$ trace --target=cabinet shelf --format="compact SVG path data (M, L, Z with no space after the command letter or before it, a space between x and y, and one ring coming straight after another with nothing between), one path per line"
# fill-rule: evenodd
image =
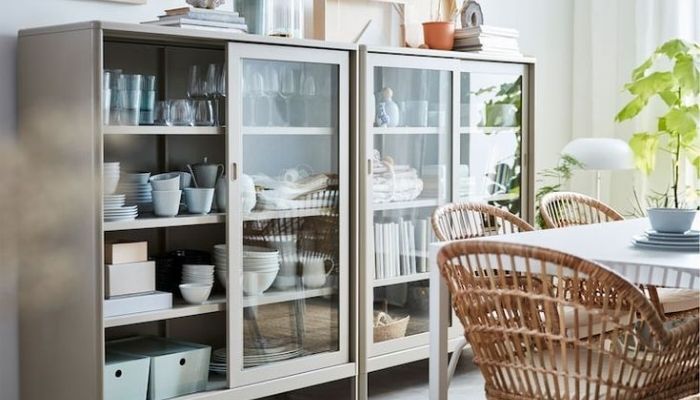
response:
M134 220L120 221L104 222L104 231L114 231L127 230L144 229L166 227L222 223L225 222L226 213L213 213L205 215L191 215L185 214L172 217L158 217L151 214L143 214Z
M281 127L269 126L271 127L262 126L258 127L249 126L241 128L244 135L314 135L318 136L327 135L334 135L337 130L333 127Z
M420 281L427 280L429 279L429 272L424 272L415 274L403 275L389 278L377 279L373 281L373 287L381 287L394 285L404 283Z
M226 297L214 297L205 303L199 305L185 304L187 303L174 304L172 308L117 316L105 318L104 323L105 328L115 327L157 321L179 318L222 311L226 309Z
M336 289L332 287L322 287L324 288L312 289L298 289L284 290L270 289L262 294L255 296L243 296L243 306L245 307L258 306L270 304L280 303L298 300L324 296L330 295L335 293Z
M103 128L104 134L115 135L225 135L225 127L216 127L184 126L128 126L106 125Z
M508 133L514 133L520 130L520 127L460 127L459 130L460 134L483 134Z
M275 211L274 210L268 211L255 211L243 215L243 221L255 221L290 218L299 218L317 216L330 216L337 215L337 210L333 208L310 208L308 209L285 210Z
M374 203L373 206L374 211L380 211L402 209L418 208L429 207L436 207L441 203L436 199L417 199L412 201L398 202Z
M369 131L375 135L426 135L441 134L441 127L374 127ZM443 132L447 134L448 129L444 127Z

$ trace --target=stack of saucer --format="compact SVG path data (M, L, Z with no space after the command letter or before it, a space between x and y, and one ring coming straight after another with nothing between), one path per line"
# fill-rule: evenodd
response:
M638 247L643 248L659 250L665 250L691 252L696 252L700 251L700 231L692 230L682 233L659 232L654 230L648 230L642 235L638 235L633 238L633 244Z
M227 287L227 274L228 268L227 253L227 249L226 244L218 244L214 246L214 258L215 270L217 279L221 282L225 289Z
M212 354L209 369L209 371L218 374L222 375L226 375L227 371L227 363L226 348L221 348L213 351Z
M152 208L152 188L149 182L150 173L131 173L124 175L119 184L119 192L126 194L126 203L139 205L141 210L146 211L150 211Z
M213 285L214 281L214 265L202 264L184 264L182 270L182 284L189 284L191 283L196 284Z
M105 162L103 165L103 191L105 195L110 195L115 193L117 186L119 182L120 174L120 162Z
M138 205L125 206L125 194L104 194L104 221L107 222L127 220L132 220L136 218L138 214Z

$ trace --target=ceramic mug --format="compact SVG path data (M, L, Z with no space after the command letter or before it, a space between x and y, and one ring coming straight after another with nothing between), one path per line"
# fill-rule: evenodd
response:
M305 258L302 264L302 273L304 286L307 288L320 288L325 286L328 276L332 273L334 265L333 260L326 256L320 255L314 255ZM326 266L327 262L330 262L331 267L326 273Z
M211 211L214 195L214 188L184 188L185 195L185 199L187 206L188 212L192 214L207 214Z

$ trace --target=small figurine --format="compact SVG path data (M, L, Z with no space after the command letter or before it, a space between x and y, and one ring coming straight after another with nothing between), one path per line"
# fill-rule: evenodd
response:
M383 109L388 118L386 126L391 127L395 127L399 125L400 119L400 113L398 105L392 100L393 94L393 89L386 87L382 91L382 97L384 99L380 103L380 108L383 104Z
M387 127L390 121L388 114L386 113L385 106L384 102L380 102L378 106L376 116L376 120L375 122L376 126L381 127Z

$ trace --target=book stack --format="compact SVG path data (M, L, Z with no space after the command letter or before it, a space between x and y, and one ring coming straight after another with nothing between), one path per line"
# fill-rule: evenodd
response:
M519 36L518 31L513 29L487 26L482 25L480 26L459 29L455 31L454 51L494 53L513 55L520 55L519 47L517 40Z
M429 219L409 221L399 219L395 221L387 221L374 224L375 274L375 279L384 279L427 272L428 268L427 257L429 244L436 240L433 235Z
M172 9L165 10L165 14L158 17L158 20L142 22L146 24L194 29L211 30L243 33L247 33L248 29L244 18L236 12L188 7L181 7Z

